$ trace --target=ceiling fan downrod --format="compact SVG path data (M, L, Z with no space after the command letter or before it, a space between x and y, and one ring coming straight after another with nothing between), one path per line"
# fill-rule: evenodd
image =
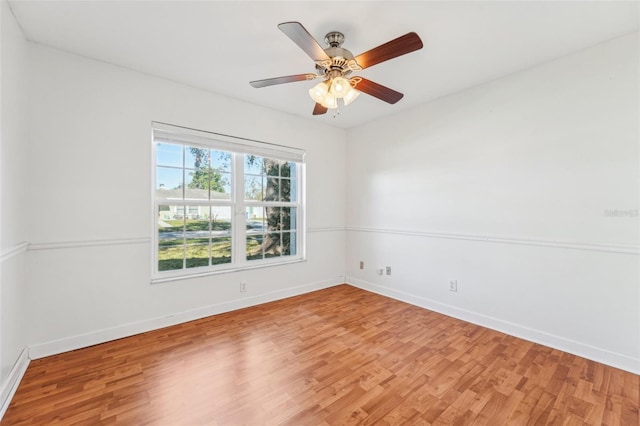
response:
M324 40L327 45L331 47L340 47L344 42L344 37L343 33L337 31L334 31L327 33Z

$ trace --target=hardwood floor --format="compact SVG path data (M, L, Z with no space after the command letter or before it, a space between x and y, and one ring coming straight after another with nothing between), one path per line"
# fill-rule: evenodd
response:
M163 329L31 362L1 425L83 424L172 425L346 424L563 425L639 425L640 376L344 285L332 288Z

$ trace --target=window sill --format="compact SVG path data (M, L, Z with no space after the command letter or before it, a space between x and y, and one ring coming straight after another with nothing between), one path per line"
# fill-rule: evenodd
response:
M286 261L276 262L266 262L253 265L241 266L215 270L209 270L205 272L167 276L156 276L151 279L151 284L157 284L161 283L202 277L214 275L220 275L258 269L288 265L297 263L306 262L306 258L299 258Z

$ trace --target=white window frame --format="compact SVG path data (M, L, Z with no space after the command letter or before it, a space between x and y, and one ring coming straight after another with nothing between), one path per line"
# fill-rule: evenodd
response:
M152 197L152 240L151 283L170 281L194 277L300 262L306 260L305 193L305 151L300 149L248 139L198 130L152 121L152 183L151 187ZM231 206L231 223L232 259L231 263L175 270L158 271L158 206L167 204L184 206L185 210L191 205ZM231 152L231 174L232 198L228 200L170 200L156 198L157 144L163 142ZM296 207L296 255L246 260L246 207ZM272 202L244 200L244 154L253 155L281 160L290 161L296 164L296 175L295 202Z

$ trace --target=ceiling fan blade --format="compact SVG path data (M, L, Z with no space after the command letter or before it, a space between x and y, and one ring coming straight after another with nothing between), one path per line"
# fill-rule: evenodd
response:
M355 84L355 89L377 98L388 103L393 104L397 103L404 95L401 93L389 88L364 78L360 78L361 80Z
M283 32L315 61L329 60L330 58L321 46L299 22L285 22L278 25L278 28Z
M287 83L299 81L312 80L319 76L315 74L300 74L296 75L286 76L281 77L259 80L249 82L255 88L259 88L274 85Z
M313 115L319 115L324 114L326 113L328 109L320 104L318 103L316 103L313 111Z
M379 46L374 48L355 57L356 62L364 69L380 63L420 49L424 46L419 36L415 32L411 32L404 35Z

